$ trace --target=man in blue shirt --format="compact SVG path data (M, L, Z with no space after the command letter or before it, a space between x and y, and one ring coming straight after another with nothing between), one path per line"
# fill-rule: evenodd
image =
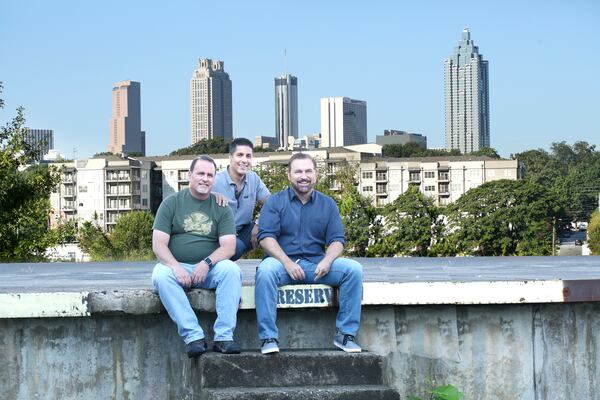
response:
M259 336L262 341L261 352L265 354L278 352L278 332L276 324L277 290L279 286L303 283L320 283L339 288L339 309L336 319L336 333L334 337L334 345L347 352L360 352L362 348L354 341L360 322L362 291L362 266L356 261L340 257L345 243L344 230L336 204L331 198L313 189L317 181L316 163L308 154L298 153L291 157L288 167L288 176L290 187L270 197L266 202L261 211L258 239L262 247L268 255L259 265L256 275L255 298Z
M258 227L253 221L253 214L257 202L262 205L271 194L258 175L251 170L253 154L253 144L247 138L235 138L229 146L230 152L230 163L226 170L220 171L216 176L213 191L222 194L226 199L234 214L236 227L236 248L235 255L231 258L234 262L244 254L257 246L257 237Z

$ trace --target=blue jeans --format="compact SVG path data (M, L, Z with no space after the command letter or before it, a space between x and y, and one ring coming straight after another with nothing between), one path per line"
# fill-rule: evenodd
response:
M239 305L242 279L241 270L237 264L229 260L223 260L214 265L202 283L194 286L195 288L216 289L216 310L217 316L214 326L214 341L233 340L233 333L235 329L237 312ZM204 332L200 326L196 315L190 304L183 288L176 279L172 271L168 266L159 263L154 266L152 277L154 286L164 306L172 320L176 323L179 334L186 344L205 337ZM195 265L181 263L181 266L191 274Z
M256 275L255 298L259 338L262 340L270 338L278 339L278 330L276 325L277 299L277 290L279 286L294 284L312 284L316 283L339 287L339 309L336 319L336 327L341 333L355 336L359 328L360 321L362 294L362 266L356 261L344 258L338 258L332 264L328 274L316 281L314 279L317 264L302 259L297 264L304 270L305 279L301 281L293 281L281 263L276 258L268 257L259 264Z
M243 226L237 231L236 240L236 246L235 255L231 258L232 262L237 260L244 254L249 251L253 249L251 241L252 235L252 230L254 226L254 223L250 223Z

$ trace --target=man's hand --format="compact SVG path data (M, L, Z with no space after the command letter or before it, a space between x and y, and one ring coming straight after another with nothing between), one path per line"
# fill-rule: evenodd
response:
M323 259L323 260L319 262L315 270L315 281L327 275L331 267L331 264Z
M259 244L257 238L257 236L259 228L257 224L254 224L252 231L251 238L251 242L252 248L257 248Z
M173 275L174 273L177 282L184 288L188 288L191 286L192 282L192 278L186 269L185 269L179 265L172 267Z
M227 197L220 193L215 192L211 192L211 193L215 198L216 201L219 206L224 207L228 206L229 202L229 200Z
M294 280L301 280L305 279L305 275L303 269L296 263L300 260L296 260L296 262L291 262L291 259L290 262L283 265L291 279Z
M193 285L197 285L202 283L206 277L208 273L209 269L208 265L203 261L201 261L201 262L197 264L192 273L191 280Z

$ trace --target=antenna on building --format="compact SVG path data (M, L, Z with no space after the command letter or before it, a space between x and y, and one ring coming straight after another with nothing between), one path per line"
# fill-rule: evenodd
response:
M77 147L73 147L73 160L76 161L77 161L77 156L78 154Z
M284 66L285 74L287 77L288 72L287 55L287 49L284 49Z

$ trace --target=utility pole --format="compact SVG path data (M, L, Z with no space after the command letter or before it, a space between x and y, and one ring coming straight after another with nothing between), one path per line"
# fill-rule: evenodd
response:
M555 217L553 217L552 224L552 256L556 256L555 251L556 233L556 221Z

